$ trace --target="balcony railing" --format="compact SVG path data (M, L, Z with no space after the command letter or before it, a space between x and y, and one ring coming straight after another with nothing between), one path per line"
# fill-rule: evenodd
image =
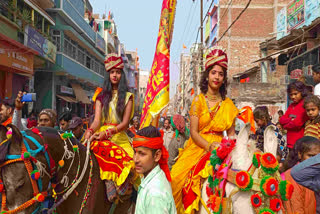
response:
M56 0L56 2L57 8L59 4L61 8L61 9L73 20L80 29L78 30L82 30L95 44L96 38L96 34L91 27L84 19L83 15L78 12L75 7L71 4L69 0ZM62 2L62 6L61 4Z

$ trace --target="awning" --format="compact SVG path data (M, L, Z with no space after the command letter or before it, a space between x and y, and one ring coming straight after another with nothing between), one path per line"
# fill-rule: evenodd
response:
M259 59L251 63L254 63L262 61L267 61L271 59L275 58L280 55L280 54L285 53L290 50L297 47L301 46L307 43L308 42L303 42L303 43L296 45L292 46L288 48L283 49L279 51L277 51L265 57Z
M62 99L67 102L72 103L77 103L78 101L74 98L69 96L57 95L55 96L60 97L58 98Z
M77 100L83 103L84 104L91 104L91 103L88 97L85 92L80 85L72 83L71 84L71 85L73 89L76 96Z
M48 21L54 26L55 24L54 20L48 15L48 13L39 6L38 6L36 2L32 0L24 0L25 3L29 5L29 6L35 10L44 17L46 17L44 18Z
M248 75L255 72L259 71L259 66L254 66L256 67L253 67L243 72L235 74L231 77L236 78L238 78L242 76L242 75L246 75L247 74Z

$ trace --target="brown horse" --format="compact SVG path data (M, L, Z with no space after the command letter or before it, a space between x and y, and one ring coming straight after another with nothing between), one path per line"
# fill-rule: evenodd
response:
M29 130L25 131L26 134L34 139L46 148L47 153L52 157L56 167L51 175L49 165L43 151L34 156L38 164L42 165L42 171L47 173L41 173L42 186L44 191L47 191L50 198L54 191L56 194L56 213L69 213L67 214L79 213L82 206L82 213L89 214L109 213L112 205L106 198L105 188L105 184L100 178L100 173L98 163L94 155L90 155L92 160L86 169L83 179L71 194L65 200L61 200L66 189L72 185L83 169L86 157L86 148L73 140L69 141L73 144L67 144L61 138L59 134L56 130L51 128L39 127L40 135ZM29 139L22 136L21 132L14 126L9 125L12 129L12 137L5 143L0 146L1 173L6 199L6 206L8 210L13 210L19 207L26 202L34 197L34 191L29 174L23 161L7 164L3 164L5 155L22 155L23 140L26 140L32 150L36 150L37 146ZM127 213L131 205L130 195L129 194L122 197L115 209L113 213ZM0 144L7 138L6 133L8 127L0 126ZM36 203L20 211L25 214L34 212L37 207L40 203ZM49 186L50 180L55 183L54 190ZM64 163L63 167L59 167L59 161L64 159ZM49 210L41 208L37 213L41 213ZM79 149L75 152L72 145L77 145ZM73 158L65 157L73 153ZM69 150L69 154L65 153Z

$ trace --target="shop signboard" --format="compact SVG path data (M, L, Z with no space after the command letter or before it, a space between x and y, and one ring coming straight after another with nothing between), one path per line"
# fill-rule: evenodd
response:
M278 40L287 35L287 18L286 16L287 8L285 7L281 9L277 15L277 40Z
M61 85L60 88L60 92L63 93L73 95L73 89L69 87Z
M19 49L2 41L0 41L0 65L4 66L10 69L10 68L18 70L24 72L24 73L33 74L33 61L34 55L29 53L24 50Z
M320 17L320 0L305 0L305 25L310 25L316 18Z
M305 9L304 0L294 0L288 4L287 9L287 32L291 32L290 31L299 27L303 25L305 21Z
M47 39L42 36L39 32L32 27L28 25L25 29L25 42L24 40L25 45L37 51L39 54L41 56L53 63L55 63L56 57L56 46L51 42Z

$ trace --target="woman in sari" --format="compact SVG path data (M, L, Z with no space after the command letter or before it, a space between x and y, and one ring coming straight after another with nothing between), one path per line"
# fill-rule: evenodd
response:
M226 53L220 47L214 47L214 49L210 50L206 57L205 70L200 83L200 87L201 93L195 97L192 103L190 111L190 123L191 121L190 132L191 136L185 145L184 149L180 151L177 162L173 165L171 173L173 194L177 208L177 213L193 213L199 209L199 202L201 198L201 189L202 185L201 180L208 178L210 169L212 172L212 166L209 165L209 159L211 151L220 144L223 137L223 131L227 131L229 137L235 135L235 119L238 114L238 110L230 99L226 97L227 79L227 71L228 61Z
M127 152L130 157L133 157L133 150L128 137L125 131L128 129L129 122L133 115L134 111L134 99L132 93L128 92L126 76L123 70L124 64L121 56L117 56L116 54L110 54L106 57L105 66L107 73L104 83L103 89L97 97L95 104L95 115L94 120L89 129L86 130L85 138L88 139L92 136L93 139L99 140L103 140L107 139L123 148Z

